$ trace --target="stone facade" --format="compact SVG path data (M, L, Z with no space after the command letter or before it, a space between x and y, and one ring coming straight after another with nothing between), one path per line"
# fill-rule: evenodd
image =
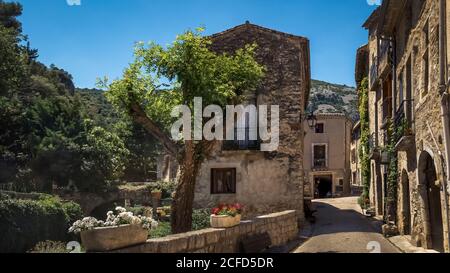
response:
M311 199L321 197L319 192L324 187L323 183L328 183L327 187L329 188L331 195L337 197L350 195L351 190L350 183L351 179L350 158L351 133L353 125L352 121L345 114L320 114L316 115L317 121L316 128L311 128L305 121L304 128L306 133L304 144L304 166L306 178L305 183L305 199ZM325 162L318 158L314 151L316 146L320 146L325 147ZM320 126L320 131L318 131L318 126Z
M361 141L361 126L360 122L357 122L354 126L352 130L352 137L350 147L350 158L351 172L352 176L351 177L351 184L352 188L355 187L357 188L362 186L361 169L360 153Z
M256 57L257 61L266 67L266 75L261 85L254 94L247 94L249 98L248 104L259 105L280 105L280 144L278 150L274 152L262 152L256 147L239 147L235 149L225 149L223 143L219 143L211 157L206 160L201 169L197 179L195 195L195 207L203 208L215 206L220 203L240 202L245 206L244 217L246 218L276 211L289 210L296 210L301 222L303 218L303 182L304 178L303 165L303 142L304 134L302 122L309 95L310 85L310 70L309 41L305 38L268 29L248 23L212 36L213 43L212 47L214 51L231 53L248 44L257 44ZM221 194L213 194L211 189L212 179L212 169L234 169L236 178L235 193Z
M442 118L439 71L439 0L403 0L399 1L384 1L381 7L376 10L366 22L365 26L369 31L369 84L370 88L369 99L370 129L372 134L371 145L371 182L371 201L379 215L384 215L386 220L393 221L397 226L401 234L411 235L414 244L428 248L434 248L441 251L449 251L448 214L448 193L446 187L447 182L444 174L446 151ZM395 212L386 210L385 203L388 167L383 149L388 144L387 125L388 119L395 123L395 130L404 129L401 135L395 140L398 162L397 207Z
M296 239L298 235L297 214L295 211L284 211L286 212L276 213L259 217L251 221L244 221L238 226L226 229L208 229L169 236L162 238L149 240L144 244L112 252L119 253L239 253L242 240L248 237L265 233L269 234L272 244L270 247L282 246Z

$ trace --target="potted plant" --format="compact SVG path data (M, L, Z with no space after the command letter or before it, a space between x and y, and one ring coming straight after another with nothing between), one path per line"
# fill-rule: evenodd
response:
M92 217L87 217L81 220L76 221L69 230L70 233L80 234L82 244L87 252L104 252L119 249L130 246L141 244L147 242L149 230L157 227L158 223L151 218L142 216L136 216L132 213L121 207L116 207L116 215L113 211L108 212L106 221L100 221Z
M162 199L162 191L159 189L155 189L151 191L151 193L152 199L157 200L158 200L158 201Z
M233 227L240 224L241 220L242 207L240 204L228 205L223 204L212 210L212 214L210 218L211 226L214 228L228 228Z

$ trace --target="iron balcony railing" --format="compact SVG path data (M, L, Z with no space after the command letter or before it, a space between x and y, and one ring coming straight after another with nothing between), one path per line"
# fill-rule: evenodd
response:
M257 135L258 131L258 128L254 127L256 128L244 127L246 128L239 128L235 129L235 133L234 140L228 140L223 142L223 150L229 151L248 150L260 150L261 146L261 141L259 140L250 140L250 136L253 135ZM238 137L239 133L246 135L244 140L238 140Z
M314 168L325 168L327 167L327 163L325 158L317 158L319 159L314 159L313 166L314 164Z

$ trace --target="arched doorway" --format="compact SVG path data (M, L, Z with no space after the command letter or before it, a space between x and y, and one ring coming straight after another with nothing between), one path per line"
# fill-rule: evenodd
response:
M426 191L426 196L424 196L424 201L426 208L426 213L428 214L429 224L429 231L427 235L431 240L431 248L443 252L444 250L443 222L442 217L442 210L440 184L438 180L436 169L433 158L427 152L423 152L420 157L419 162L419 181Z
M406 235L410 235L411 233L411 208L410 189L410 185L408 173L404 169L401 176L402 196L402 210L401 214L403 219L403 234Z

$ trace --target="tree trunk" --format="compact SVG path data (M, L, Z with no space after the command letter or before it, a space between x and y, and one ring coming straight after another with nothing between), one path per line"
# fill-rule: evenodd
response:
M211 141L202 141L198 143L194 143L194 141L185 141L185 145L180 164L180 175L176 191L172 205L171 219L172 233L176 234L191 231L192 227L192 217L196 178L204 158L206 158L212 151L215 142ZM145 130L151 134L161 142L167 152L177 159L180 151L174 142L147 116L145 112L139 104L132 103L130 114L135 122L143 126Z
M183 161L181 165L180 176L176 191L172 205L171 220L172 233L176 234L191 231L192 227L192 218L195 187L195 183L199 166L195 159L195 144L191 141L186 141Z

